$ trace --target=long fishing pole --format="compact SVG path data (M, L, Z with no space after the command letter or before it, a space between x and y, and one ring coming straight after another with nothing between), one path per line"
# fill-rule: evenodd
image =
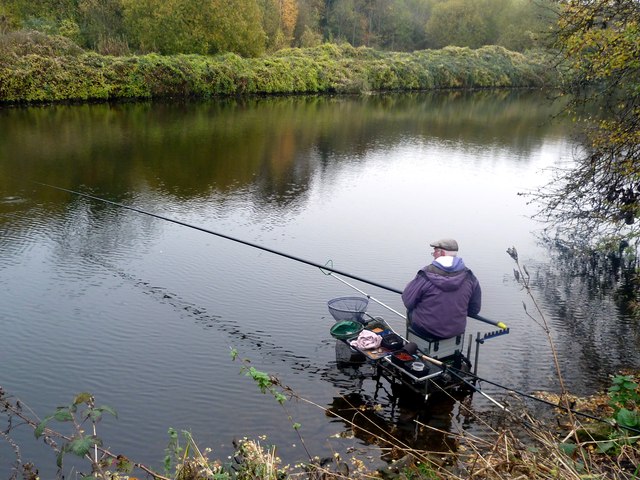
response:
M479 376L471 372L463 372L451 366L448 366L449 372L453 374L455 370L461 374L472 377L476 380L490 384L514 394L523 397L557 408L568 411L576 415L596 421L604 423L611 426L612 422L609 420L589 414L585 412L578 411L563 405L559 403L555 403L515 389L502 385L498 383ZM640 434L640 429L618 423L616 425L623 429L639 434Z
M44 186L108 204L170 222L239 243L293 260L325 270L330 271L379 288L400 294L402 291L346 272L335 269L298 257L282 252L254 243L243 240L224 234L178 220L154 213L135 207L112 201L92 195L40 182L33 182L39 185Z
M330 275L355 289L369 298L404 318L405 316L359 289L333 274L338 274L401 295L402 291L328 266L327 264L323 265L250 242L181 221L157 214L135 207L123 204L92 195L41 182L34 181L33 183L82 197L94 200L170 222L233 241L318 268L322 271L331 272ZM566 408L496 383L474 375L477 380L484 381L519 395L543 402L556 407ZM459 374L454 372L455 368L446 366L450 372L501 408L507 411L506 407L495 400L466 380ZM503 323L494 321L479 315L474 315L470 317L506 330L507 326ZM584 413L568 409L577 414L590 418L608 423L604 420ZM443 365L438 360L422 355L421 356L432 363ZM637 429L621 426L637 433ZM464 375L470 375L466 371Z
M154 213L135 207L112 201L92 195L61 187L41 182L34 181L35 184L51 188L108 204L170 222L223 238L296 261L327 271L333 272L358 281L398 294L402 294L402 290L391 287L339 270L298 257L254 243L243 240L218 232L214 231L178 220ZM495 326L497 326L502 329L508 328L504 323L494 321L479 315L474 315L470 317Z

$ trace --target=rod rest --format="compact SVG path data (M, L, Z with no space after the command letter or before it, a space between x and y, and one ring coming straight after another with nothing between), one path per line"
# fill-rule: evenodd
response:
M499 336L508 334L510 330L507 328L508 329L503 329L485 333L481 338L476 339L476 342L482 344L487 340L494 338Z

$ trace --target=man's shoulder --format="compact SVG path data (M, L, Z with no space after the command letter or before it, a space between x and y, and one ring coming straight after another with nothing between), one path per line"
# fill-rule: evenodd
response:
M436 275L449 277L456 276L463 274L469 270L465 267L458 269L452 270L443 268L439 266L434 262L426 267L422 270L425 275L431 273Z
M471 269L467 268L468 276L473 283L477 285L479 285L479 281Z

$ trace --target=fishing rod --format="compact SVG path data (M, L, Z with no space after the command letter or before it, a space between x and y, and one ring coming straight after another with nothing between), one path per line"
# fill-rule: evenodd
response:
M401 295L402 291L328 266L328 264L323 265L250 242L161 215L157 214L135 207L112 201L103 198L50 184L34 181L35 184L62 191L78 196L101 202L187 227L233 241L318 268L323 272L328 271L330 275L353 288L372 300L403 318L407 318L400 313L337 276L334 274L338 274ZM606 420L547 401L501 385L468 372L457 372L455 368L444 364L436 359L420 354L423 359L430 362L443 367L466 384L505 411L509 411L506 407L489 396L476 386L464 379L462 375L472 375L478 380L486 382L516 394L542 402L558 408L563 408L579 415L610 424ZM474 315L470 317L503 329L509 328L502 322L497 322L479 315ZM620 426L634 432L640 432L636 428Z
M409 342L404 347L405 351L410 354L415 354L419 357L439 367L443 370L454 376L468 387L480 394L504 411L508 413L513 413L504 405L487 394L479 387L475 385L475 381L485 382L505 390L508 392L561 409L576 415L613 426L617 425L620 428L640 435L640 429L618 423L612 423L611 421L583 412L578 411L566 406L543 399L500 384L496 382L480 377L470 372L466 372L433 358L418 352L417 344L413 342ZM466 379L469 377L475 379L473 383ZM531 426L528 422L524 422L526 426Z
M214 231L178 220L154 213L135 207L112 201L99 197L65 188L44 183L34 181L36 184L73 194L82 197L94 200L139 213L170 222L239 243L302 263L319 268L323 270L327 270L382 289L400 294L403 292L393 288L346 272L335 269L298 257L257 244L243 240L218 232Z
M86 198L101 202L149 216L220 237L229 240L277 255L327 271L339 274L352 279L398 294L402 294L402 290L387 286L337 269L298 257L257 244L243 240L221 233L148 211L135 207L116 202L92 195L61 187L41 182L34 181L35 184L62 191ZM507 326L501 322L497 322L478 315L474 315L470 317L506 330Z
M640 434L640 429L625 425L599 417L583 412L575 410L569 407L540 398L497 383L487 379L478 376L470 372L462 372L463 374L473 376L476 380L488 383L514 394L557 408L568 411L576 415L613 426L617 425L618 427L635 433ZM456 369L453 367L449 367L450 374L452 369Z

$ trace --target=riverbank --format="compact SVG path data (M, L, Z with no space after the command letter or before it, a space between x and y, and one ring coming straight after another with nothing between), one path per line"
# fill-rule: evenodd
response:
M106 56L84 50L63 37L48 36L35 32L12 32L0 36L0 103L25 103L126 100L178 97L208 98L220 96L275 94L357 93L442 89L510 88L538 88L558 84L558 72L550 66L549 57L541 53L520 54L495 46L486 46L475 50L458 47L402 53L376 51L368 48L329 44L307 49L284 49L268 57L246 58L233 54L215 56L189 55L162 56L155 54L131 56Z
M601 392L588 398L569 397L572 407L571 415L562 407L545 419L533 414L525 404L512 397L508 409L502 412L472 411L473 416L486 427L486 438L479 438L464 431L450 432L451 450L429 451L413 449L392 436L381 440L380 444L390 461L383 467L371 471L365 460L355 455L345 459L336 453L330 457L314 457L307 451L309 457L295 465L285 465L278 456L276 447L268 444L264 436L234 440L235 454L227 460L210 459L211 450L197 445L189 432L169 429L169 439L162 473L104 448L99 437L95 435L95 426L104 414L117 415L111 407L96 405L93 396L87 393L78 394L68 407L57 407L56 413L40 421L25 413L20 402L0 388L0 419L9 421L4 437L13 447L15 462L11 467L12 472L34 480L38 479L37 466L20 458L21 447L11 439L13 423L34 428L37 439L41 437L59 453L57 466L62 467L62 458L75 455L91 464L93 479L134 480L133 471L138 470L157 480L308 479L343 479L428 480L432 479L455 480L462 478L505 479L606 478L621 480L636 479L640 471L638 437L630 430L612 428L617 403L622 400L629 406L637 406L639 372L617 377L608 393ZM284 405L289 398L321 407L296 395L273 377L264 376L264 393L281 396L279 403ZM62 422L70 422L77 418L92 419L94 436L85 435L79 424L75 433L70 436L61 434L54 426ZM561 396L538 391L535 397L552 405L563 405ZM354 429L361 428L355 418L367 412L357 408L352 417L339 417ZM262 372L251 371L255 381ZM624 382L629 387L620 389Z

